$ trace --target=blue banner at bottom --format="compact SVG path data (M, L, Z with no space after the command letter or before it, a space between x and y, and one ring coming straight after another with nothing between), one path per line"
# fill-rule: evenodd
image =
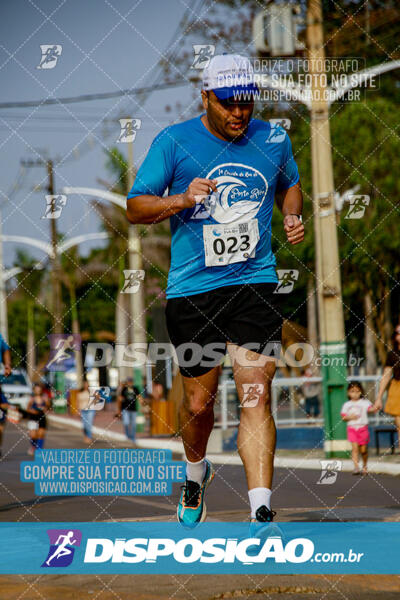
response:
M336 574L400 574L400 522L294 523L279 523L263 524L208 522L188 531L176 523L150 522L86 523L26 523L0 523L0 574L7 574L254 574L272 573L279 574L307 574L311 573Z

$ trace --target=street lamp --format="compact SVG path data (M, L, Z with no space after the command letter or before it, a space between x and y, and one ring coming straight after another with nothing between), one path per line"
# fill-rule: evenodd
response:
M3 249L1 241L2 239L2 209L4 202L0 203L0 332L7 341L8 339L8 330L7 307L7 303L5 289L5 283L3 261Z
M0 257L2 257L2 242L11 242L30 245L44 252L50 259L55 260L54 245L28 236L10 235L2 235L0 238ZM56 255L59 256L69 249L84 242L94 240L104 240L109 238L109 235L105 232L84 234L64 240L56 245ZM16 267L5 271L0 263L0 302L6 307L5 286L5 282L23 271L23 269ZM82 371L81 348L75 351L75 357L78 382L82 380ZM64 380L61 376L57 390L62 396L64 393ZM39 269L44 268L38 263L32 268ZM7 313L5 318L7 321Z

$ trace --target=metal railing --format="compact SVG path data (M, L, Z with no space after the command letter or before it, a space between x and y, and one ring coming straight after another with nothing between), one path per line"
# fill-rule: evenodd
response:
M272 383L272 412L277 426L286 426L311 425L324 426L323 412L322 389L318 393L320 413L318 417L308 417L305 410L305 403L302 399L301 388L304 383L322 383L322 377L275 377ZM224 379L219 386L215 412L215 425L225 431L230 427L236 427L239 423L241 409L238 400L235 383L232 379ZM374 403L378 390L381 375L352 375L347 378L348 381L359 381L364 384L367 397ZM370 424L375 425L391 421L390 417L375 412L369 419Z

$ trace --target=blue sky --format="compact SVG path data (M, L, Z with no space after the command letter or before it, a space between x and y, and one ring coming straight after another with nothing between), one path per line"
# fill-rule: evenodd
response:
M151 71L170 44L173 33L188 6L186 0L135 0L15 0L2 4L0 11L0 74L1 102L31 100L113 91L155 83L155 78ZM113 145L119 134L119 123L108 122L108 139L103 138L102 118L114 119L127 113L143 121L135 142L135 163L140 164L153 137L175 117L177 112L167 113L164 106L179 103L190 108L190 117L195 110L190 85L152 93L142 108L132 99L121 98L67 105L33 108L0 109L0 142L3 159L0 163L0 187L2 199L8 195L19 173L20 159L37 159L44 156L63 157L65 163L56 168L56 191L60 192L63 186L99 186L96 178L111 179L105 169L105 147ZM34 191L34 186L47 183L45 168L28 169L22 179L21 186L3 206L3 233L26 235L43 240L49 240L49 220L41 218L45 208L44 191ZM58 229L68 237L100 230L100 221L86 201L77 196L71 196L58 223ZM36 69L41 57L40 44L62 44L62 52L54 69ZM5 242L4 247L4 264L11 267L15 254L15 243ZM81 142L78 158L71 152L74 146ZM28 249L35 257L44 258L40 251ZM94 129L92 135L93 147L88 144L89 129ZM80 249L84 252L91 247L87 244Z

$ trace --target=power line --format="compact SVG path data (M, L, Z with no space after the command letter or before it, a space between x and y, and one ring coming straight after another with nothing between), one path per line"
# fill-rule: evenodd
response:
M91 122L97 122L100 124L106 122L118 122L118 117L110 118L102 118L101 114L100 116L93 115L93 109L90 114L82 115L67 115L63 114L55 115L51 114L41 115L31 115L28 117L29 121L44 121L48 122L57 121L77 122L78 119L82 121ZM21 120L21 113L16 113L12 114L2 114L1 119L17 120Z
M121 111L119 117L102 118L102 116L84 115L70 115L72 116L62 115L57 116L55 115L34 115L27 117L29 123L37 121L44 122L50 124L54 122L69 123L73 123L78 126L80 125L79 121L90 123L94 122L99 126L110 123L119 123L119 118L123 118L126 112ZM21 114L3 114L1 117L2 120L8 120L12 121L14 120L21 121ZM157 119L166 119L166 115L165 112L158 115L156 113L152 113L153 118Z
M147 84L140 88L136 88L114 92L82 95L76 97L54 98L50 98L38 101L5 102L0 104L0 109L37 107L52 105L58 106L69 103L76 103L127 96L138 95L142 105L145 103L151 93L158 90L166 89L195 82L197 78L191 77L186 78L182 77L174 81L151 85ZM195 0L195 6L188 6L176 28L169 45L166 58L168 62L174 62L174 58L178 55L180 48L179 42L182 37L178 37L180 30L185 30L190 21L189 14L196 14L205 0ZM80 143L72 150L73 156L66 160L61 160L64 164L81 157L93 148L94 142L92 131L85 142L86 150L81 150L82 143ZM155 80L161 76L163 68L163 56L153 70L148 74L147 81L152 80L156 74ZM99 125L106 126L115 119L99 119ZM111 135L111 130L103 134L106 139ZM13 119L15 116L7 115L3 115L3 118ZM51 115L49 120L57 120L56 116ZM86 118L77 118L82 121L89 120ZM80 110L84 111L86 107L81 106ZM60 159L55 162L56 166L60 161ZM29 130L34 132L34 128ZM70 132L70 129L65 133ZM92 112L91 116L93 120Z
M58 98L48 98L46 99L33 101L7 102L0 103L0 109L13 108L35 107L42 106L83 102L113 98L125 96L129 96L149 93L154 91L161 90L182 85L186 85L192 81L181 78L171 82L167 82L146 87L138 88L134 88L113 92L109 92L93 94L88 94L79 96Z
M188 84L194 82L194 79L190 77L186 79L181 77L171 82L166 82L158 84L148 85L138 88L127 89L114 92L110 92L94 94L88 94L74 97L54 98L50 98L39 101L0 102L0 109L9 108L35 107L40 106L75 103L113 98L125 96L138 95L146 97L154 91L161 90ZM171 39L176 43L170 43L171 50L167 54L166 58L167 62L173 62L173 60L178 54L181 47L177 44L179 31L187 26L190 20L189 17L190 13L196 14L205 0L198 0L193 7L188 6L176 28L174 34ZM156 72L157 78L163 72L162 59L156 64ZM154 75L153 68L148 75L148 79L152 79Z

